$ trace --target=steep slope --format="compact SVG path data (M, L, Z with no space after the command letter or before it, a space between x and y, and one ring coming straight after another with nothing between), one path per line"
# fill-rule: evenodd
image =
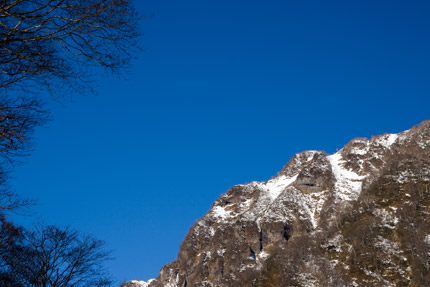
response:
M306 151L295 155L285 167L273 178L265 182L254 182L233 187L216 201L208 213L193 225L182 244L176 261L163 267L158 278L150 282L141 282L142 286L313 286L430 286L430 121L426 121L407 131L397 134L386 134L368 139L356 138L332 156L320 151Z

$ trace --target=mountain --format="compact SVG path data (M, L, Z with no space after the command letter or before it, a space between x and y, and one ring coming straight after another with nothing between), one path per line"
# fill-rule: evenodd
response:
M386 134L370 138L356 138L332 156L321 151L305 151L295 155L276 176L265 182L254 182L235 186L216 200L209 212L191 227L181 246L177 259L163 267L158 278L149 282L137 281L124 283L122 287L147 286L153 287L230 286L384 286L430 286L430 121L425 121L417 126L398 134Z

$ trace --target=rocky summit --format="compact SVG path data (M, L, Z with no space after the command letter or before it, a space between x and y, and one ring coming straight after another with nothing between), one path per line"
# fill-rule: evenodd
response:
M354 139L335 154L330 155L320 151L307 151L296 154L276 176L265 182L254 182L235 186L216 200L209 212L194 224L181 245L177 259L163 267L158 277L149 281L132 281L124 283L122 287L148 286L152 287L233 286L367 286L430 286L430 121L424 121L419 125L401 133Z

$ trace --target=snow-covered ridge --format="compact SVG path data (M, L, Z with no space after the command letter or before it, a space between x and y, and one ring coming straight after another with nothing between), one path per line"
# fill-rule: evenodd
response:
M245 219L259 221L266 216L272 219L287 220L292 216L285 211L280 211L283 205L287 202L299 207L305 219L309 220L314 228L318 226L319 215L329 194L333 194L336 202L357 200L362 190L363 181L370 176L364 170L364 161L374 159L381 160L386 151L399 139L399 134L386 134L370 139L353 139L346 147L331 155L326 155L322 152L314 151L306 151L295 155L284 169L276 177L264 182L252 182L248 184L240 185L242 192L247 190L251 193L258 189L258 196L251 197L245 192L241 197L248 197L239 204L233 204L223 205L219 202L213 206L208 215L222 222L241 216ZM311 191L301 184L297 179L299 175L309 165L317 166L323 170L325 165L330 169L334 180L332 189L320 189ZM360 156L355 159L355 170L351 167L353 163L346 159L348 154ZM325 162L315 161L318 156L326 158ZM234 193L226 196L235 197Z
M389 148L396 142L399 137L399 134L386 134L371 138L373 139L361 138L354 139L346 146L351 146L348 150L349 153L363 156L369 154L374 157L378 158L380 157L380 153Z

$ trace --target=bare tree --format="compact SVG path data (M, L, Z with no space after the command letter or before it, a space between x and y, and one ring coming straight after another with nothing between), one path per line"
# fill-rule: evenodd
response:
M30 148L30 141L36 127L41 125L47 121L48 117L48 113L39 100L37 100L30 98L21 96L16 98L6 97L0 97L0 158L4 161L12 162L18 157L26 155Z
M118 72L127 66L136 52L138 31L136 23L138 18L135 10L130 0L0 0L0 88L16 88L34 91L36 87L45 87L53 94L70 90L82 92L82 88L90 88L89 81L91 67L100 66L111 72Z
M69 92L77 92L81 93L92 91L91 76L93 72L101 72L94 67L102 67L109 72L121 72L126 68L137 50L137 18L137 14L130 0L0 0L0 211L15 209L27 202L17 199L7 185L8 170L18 158L29 154L31 144L30 140L35 128L43 124L48 117L48 113L44 110L38 93L45 88L53 97L58 98Z
M2 214L0 214L0 286L5 287L20 286L13 276L12 264L9 263L12 261L16 261L18 258L17 254L22 254L27 253L22 249L25 248L22 243L24 237L21 228L17 227L12 223L6 220L5 216Z
M31 141L35 128L46 122L49 116L37 94L44 89L57 98L69 92L77 92L81 93L91 90L91 74L101 71L95 67L101 67L110 72L119 73L127 68L137 49L137 15L131 1L125 0L0 0L0 287L95 287L110 286L112 282L103 266L109 255L103 248L103 242L68 228L61 228L54 226L43 226L33 231L23 229L6 220L3 214L5 210L14 210L29 203L17 198L7 185L8 171L19 158L28 154L31 147Z
M31 141L35 128L43 124L48 120L49 114L44 108L42 103L38 100L22 96L14 97L8 97L4 96L0 98L0 211L11 210L16 210L20 207L27 206L30 202L27 200L21 200L10 188L7 183L8 176L10 168L22 157L28 154L31 148Z
M54 226L44 226L30 232L16 227L4 219L1 222L0 239L0 287L24 286L29 287L96 287L109 286L113 283L103 265L109 258L109 252L105 251L103 242L68 228L61 228Z

